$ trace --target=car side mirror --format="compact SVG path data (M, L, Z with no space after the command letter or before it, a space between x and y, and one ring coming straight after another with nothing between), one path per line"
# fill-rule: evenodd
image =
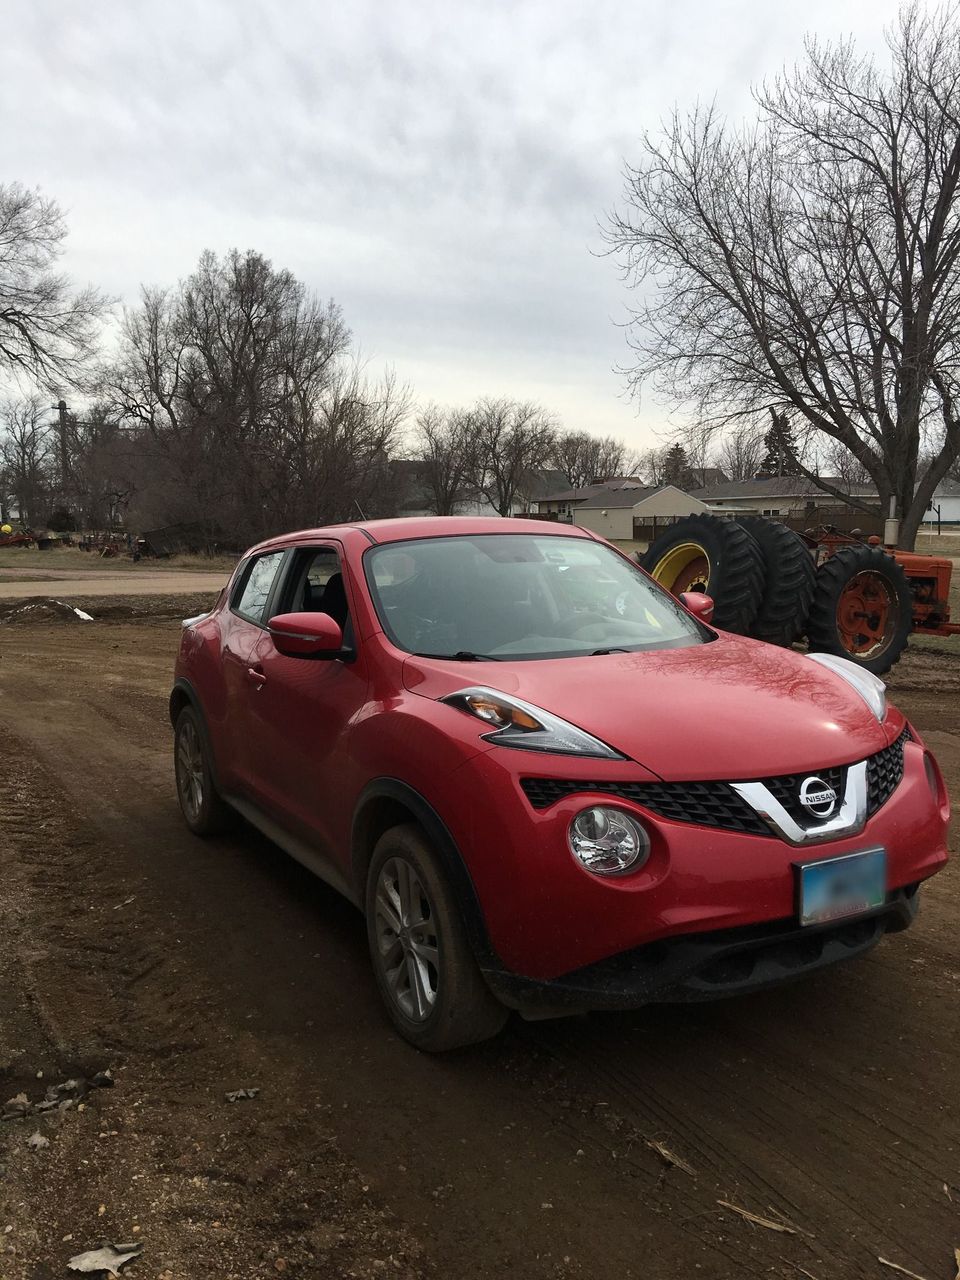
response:
M706 594L694 591L680 593L679 599L686 609L699 620L705 623L710 623L712 619L715 605L712 597Z
M330 615L317 612L298 612L275 615L268 623L268 629L277 651L287 656L333 660L344 657L342 628Z

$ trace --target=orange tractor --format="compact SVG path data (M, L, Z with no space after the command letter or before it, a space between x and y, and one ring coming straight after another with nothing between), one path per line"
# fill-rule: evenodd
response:
M799 534L774 521L753 515L735 519L701 514L681 519L655 540L637 561L655 578L675 594L690 590L708 592L715 600L714 621L718 627L786 646L805 636L811 650L841 655L880 675L899 659L911 632L942 636L960 634L960 623L950 621L949 595L952 565L948 558L901 551L875 537L864 540L826 528Z

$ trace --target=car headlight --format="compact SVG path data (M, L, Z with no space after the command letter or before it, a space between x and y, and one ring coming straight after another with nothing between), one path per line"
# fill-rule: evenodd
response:
M807 655L810 660L817 662L841 677L856 691L867 704L879 722L883 723L886 713L886 685L877 676L851 661L839 656L823 653L813 653Z
M571 822L568 833L568 840L572 853L588 871L601 876L618 875L641 868L650 855L650 839L639 822L621 810L607 806L593 806L578 813Z
M492 732L482 735L485 740L501 746L551 753L613 759L625 759L621 754L600 740L566 721L522 700L485 687L470 687L446 696L440 700L465 712L491 726Z

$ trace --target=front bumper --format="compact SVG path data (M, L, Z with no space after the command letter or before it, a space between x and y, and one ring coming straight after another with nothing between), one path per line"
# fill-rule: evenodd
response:
M796 929L796 864L882 847L886 852L888 895L920 883L940 870L946 861L947 805L935 803L925 773L923 744L914 741L905 746L903 780L859 833L800 849L773 835L749 834L668 819L626 800L615 801L645 824L651 840L651 857L639 872L605 879L588 873L569 852L566 829L576 813L591 802L610 803L609 796L584 784L545 808L533 808L521 785L523 778L544 770L524 752L497 748L471 760L459 773L459 805L445 819L469 871L481 909L490 954L480 957L483 967L550 984L660 943L683 949L705 935L714 938L745 929ZM639 768L627 761L604 763L603 774L611 781L638 781ZM556 757L549 766L553 777L583 778L584 762Z
M597 1010L633 1009L651 1003L703 1001L744 994L795 980L817 970L865 954L887 933L899 932L910 926L919 908L919 886L915 884L889 893L886 904L870 913L818 927L800 928L795 920L683 936L651 943L548 981L539 981L496 970L483 971L489 986L503 1003L532 1019Z

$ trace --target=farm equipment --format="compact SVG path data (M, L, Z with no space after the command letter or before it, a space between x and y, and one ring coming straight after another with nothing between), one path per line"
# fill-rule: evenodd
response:
M715 600L714 621L719 627L787 647L805 635L811 650L843 656L878 674L887 670L900 658L911 632L929 635L960 635L960 623L950 621L949 595L952 566L950 559L899 550L875 537L864 540L826 527L799 535L778 522L755 516L728 519L707 515L684 517L653 542L638 563L675 595L691 590L709 593Z
M35 537L31 534L23 532L4 532L0 529L0 548L13 547L28 547L35 545Z

